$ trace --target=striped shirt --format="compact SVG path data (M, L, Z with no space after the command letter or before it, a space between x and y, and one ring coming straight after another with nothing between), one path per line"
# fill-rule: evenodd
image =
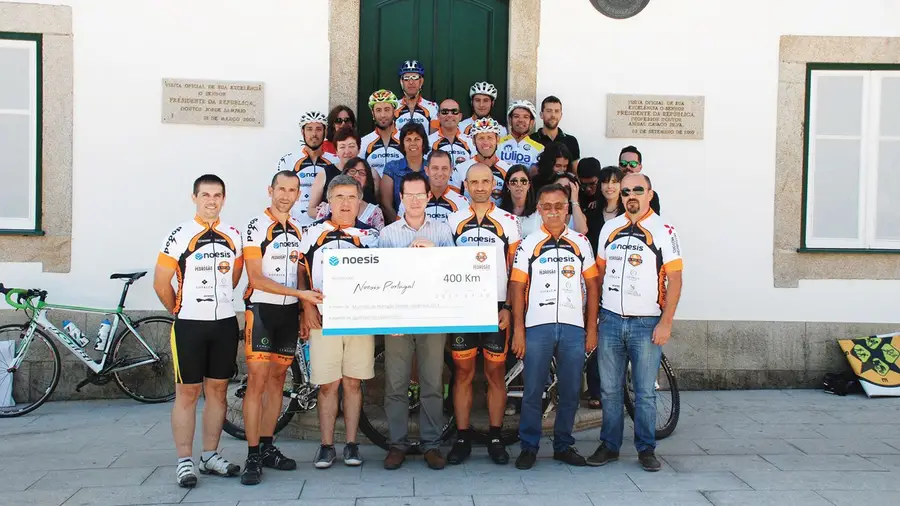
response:
M380 233L378 247L383 248L397 248L408 247L416 238L423 238L429 240L438 247L449 247L455 245L451 229L447 223L431 219L426 216L423 225L417 230L409 226L404 217L384 228Z

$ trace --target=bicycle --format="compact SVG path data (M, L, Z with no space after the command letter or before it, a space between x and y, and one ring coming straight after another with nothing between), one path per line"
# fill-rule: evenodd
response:
M134 321L123 311L129 286L145 275L146 271L128 273L114 273L109 279L126 279L118 305L114 310L46 303L47 290L6 288L0 283L0 294L5 295L6 303L18 310L24 310L29 319L28 323L0 326L0 342L13 341L6 356L0 352L0 392L9 387L7 381L12 381L11 391L14 402L12 406L0 407L0 417L20 416L35 410L48 400L58 385L62 365L59 351L51 336L68 350L90 370L88 376L76 385L76 393L88 384L104 385L113 379L124 393L135 400L146 403L168 402L174 398L174 378L169 341L174 318L167 316L153 316ZM52 309L112 316L110 334L102 349L100 358L95 360L72 337L52 324L47 316ZM141 332L145 333L157 324L159 343L149 344ZM148 379L161 387L146 394L141 386ZM125 326L117 335L120 321ZM45 386L40 385L45 377L48 381Z
M675 429L680 415L680 397L675 374L666 356L663 353L660 364L660 373L655 383L657 403L657 416L656 439L661 440L671 435ZM542 393L543 403L543 413L542 418L546 419L554 409L558 401L556 367L556 357L551 360L550 371L550 377ZM520 358L507 373L505 377L508 398L522 398L524 394L524 386L511 384L524 372L524 362ZM628 414L634 421L634 393L631 381L631 367L629 362L626 371L626 377L624 403ZM501 433L501 442L505 445L510 445L520 440L517 427L513 429L504 429ZM488 440L487 432L475 430L476 440L483 442ZM585 354L585 372L597 350ZM672 401L667 405L666 398ZM660 402L664 403L661 410Z

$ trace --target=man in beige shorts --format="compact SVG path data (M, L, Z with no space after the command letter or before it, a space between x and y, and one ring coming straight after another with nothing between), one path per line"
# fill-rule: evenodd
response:
M321 469L330 468L336 457L333 436L338 411L339 387L343 385L343 413L346 429L346 444L343 451L344 464L355 467L362 464L356 437L362 404L361 381L374 378L374 335L323 336L322 327L321 306L304 302L301 334L309 337L310 345L311 382L320 385L318 396L318 409L321 437L321 443L314 460L314 467ZM306 257L312 288L320 291L322 287L323 262L330 260L329 249L355 249L376 247L379 231L357 220L359 206L364 193L360 185L352 176L339 175L329 183L326 195L332 214L314 223L302 233L300 251Z

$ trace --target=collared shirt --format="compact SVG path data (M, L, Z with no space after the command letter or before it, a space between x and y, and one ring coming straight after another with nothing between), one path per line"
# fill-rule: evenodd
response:
M558 130L558 134L555 139L552 139L544 133L543 127L530 135L530 138L546 147L548 145L554 142L560 142L568 148L572 155L574 160L580 159L580 148L577 138L564 132L560 127Z
M361 139L361 145L360 156L365 158L373 170L377 172L379 176L383 175L385 165L389 162L402 159L403 155L400 149L399 137L398 130L394 127L389 142L385 144L378 130L371 132Z
M415 239L422 238L429 240L438 247L453 247L454 243L452 232L447 223L431 219L426 215L425 220L421 227L417 230L409 225L404 217L384 228L379 237L378 247L385 248L395 248L408 247Z
M520 164L530 167L536 164L538 155L544 151L544 146L527 135L520 140L518 140L511 134L499 139L496 155L500 160L511 165Z
M299 250L301 238L301 226L292 216L283 225L267 208L263 214L251 219L247 227L243 249L244 259L261 259L262 275L289 288L297 288L298 271L306 269L305 261ZM298 302L298 297L273 294L255 288L248 283L244 296L245 303L264 303L278 305L289 305Z
M429 192L425 210L426 216L433 220L440 221L446 223L450 214L461 209L467 209L469 206L469 201L452 188L448 186L441 195L436 195L432 192ZM405 212L405 205L401 202L398 212L398 217L402 217Z
M396 125L397 130L402 129L405 125L411 121L421 124L427 133L437 128L438 104L432 101L425 99L420 95L414 105L412 110L409 109L409 105L405 96L400 100L400 107L395 111Z

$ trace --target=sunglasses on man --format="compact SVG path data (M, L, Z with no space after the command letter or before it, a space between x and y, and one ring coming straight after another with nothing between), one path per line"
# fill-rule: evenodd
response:
M460 109L456 108L452 109L441 109L440 108L439 113L443 115L456 115L460 113Z
M620 192L623 197L627 197L633 194L639 196L645 194L646 190L643 186L636 186L632 188L621 188Z
M636 161L632 161L620 160L619 165L620 163L620 167L625 168L637 168L640 164L640 162Z
M418 81L421 77L420 75L416 74L411 74L407 75L404 75L401 79L404 81Z

